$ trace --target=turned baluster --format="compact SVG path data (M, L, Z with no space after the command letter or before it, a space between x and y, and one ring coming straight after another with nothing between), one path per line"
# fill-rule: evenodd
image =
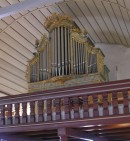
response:
M84 115L83 102L83 98L81 97L80 97L78 99L79 111L79 115L81 119L82 117L83 119Z
M74 103L73 98L70 98L69 100L69 104L70 114L70 118L73 119L74 119Z
M43 103L43 115L44 121L47 121L47 100L44 100Z
M93 117L94 115L93 111L94 109L94 105L93 96L88 96L88 109L89 117Z
M98 104L98 110L99 116L103 116L103 96L102 95L98 95L98 102L97 100Z
M128 100L129 102L128 101L129 112L130 114L130 91L128 91Z
M12 114L12 124L15 124L15 119L16 111L15 104L12 104L12 110L11 108L12 112L11 116Z
M2 125L3 113L3 107L4 106L0 105L0 125Z
M112 93L109 93L107 98L108 104L108 109L109 115L113 115L113 110L112 97Z
M51 104L51 108L52 116L52 120L55 121L56 119L56 106L55 99L52 99Z
M4 105L4 116L5 120L4 118L4 124L7 125L8 123L8 106L6 105Z
M122 92L118 92L117 94L118 106L118 110L119 114L124 114L124 106L123 102L124 98L123 97L123 93Z
M64 99L62 97L60 100L60 105L61 117L62 120L65 120L65 108Z
M39 106L38 108L39 104L38 101L35 101L34 106L35 104L34 108L35 118L35 122L38 122L39 120Z
M19 123L22 124L23 122L23 104L21 103L19 103Z
M27 102L27 106L26 104L27 108L26 109L27 117L27 123L30 123L31 111L31 109L30 102Z

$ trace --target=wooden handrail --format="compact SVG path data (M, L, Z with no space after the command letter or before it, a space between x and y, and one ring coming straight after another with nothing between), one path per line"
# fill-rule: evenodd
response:
M93 95L98 93L102 93L118 91L125 90L129 90L130 86L130 79L126 79L126 80L113 81L109 82L94 84L85 85L70 87L66 88L62 88L50 90L46 90L38 92L22 94L17 95L13 96L8 96L0 98L0 105L7 104L23 102L38 100L44 99L57 98L68 97L68 96L91 95L91 94Z

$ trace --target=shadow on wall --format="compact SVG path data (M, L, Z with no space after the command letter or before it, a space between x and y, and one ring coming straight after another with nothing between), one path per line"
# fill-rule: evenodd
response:
M130 77L130 48L128 48L122 45L115 45L109 44L99 43L95 45L96 47L100 48L103 52L105 56L105 60L104 60L106 65L107 65L110 70L110 76L109 74L110 81L117 80L125 79L129 79Z

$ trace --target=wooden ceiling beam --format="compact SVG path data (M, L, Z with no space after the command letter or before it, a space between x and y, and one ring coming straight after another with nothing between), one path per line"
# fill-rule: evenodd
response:
M0 8L0 19L1 19L8 16L15 14L16 14L25 10L28 10L32 8L41 6L42 5L50 5L54 3L62 1L63 0L25 0L25 1L15 4L10 5L2 8Z

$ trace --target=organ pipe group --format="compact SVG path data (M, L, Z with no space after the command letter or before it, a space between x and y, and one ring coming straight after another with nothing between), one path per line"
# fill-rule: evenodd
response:
M97 48L96 48L90 43L90 39L89 38L89 43L85 32L82 32L72 19L69 16L57 14L54 13L54 14L47 19L45 23L45 27L49 32L49 36L43 35L39 41L37 41L36 48L37 46L37 51L38 52L34 53L34 58L29 61L27 73L29 83L30 82L36 82L41 81L48 80L55 77L78 76L87 75L97 73L101 73L99 74L104 75L105 72L104 67L104 56L101 50Z

